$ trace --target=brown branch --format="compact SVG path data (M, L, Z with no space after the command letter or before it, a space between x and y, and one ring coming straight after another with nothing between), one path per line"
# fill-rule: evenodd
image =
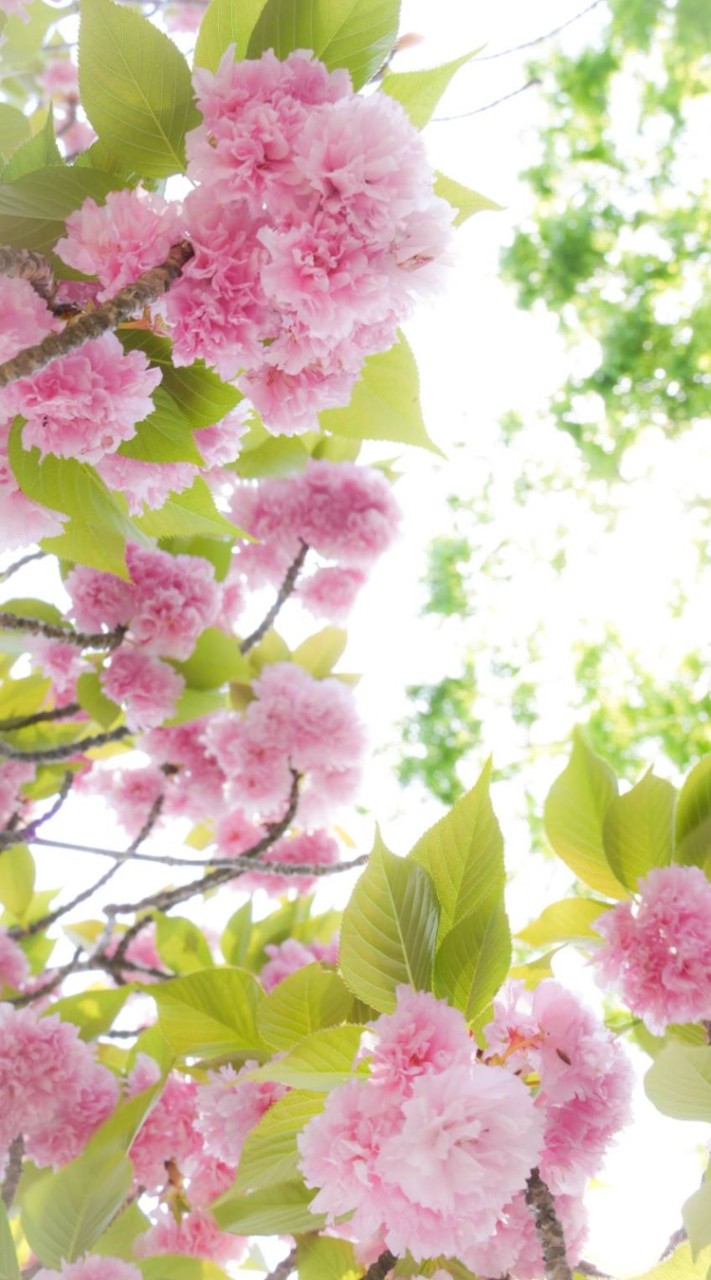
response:
M69 703L62 707L58 707L51 710L41 711L25 716L12 718L0 721L0 733L11 732L42 723L56 721L79 713L82 709L78 703Z
M53 270L47 259L41 253L23 248L19 249L8 246L0 246L0 275L9 277L26 279L43 300L49 304L54 293L55 283Z
M230 868L219 868L207 874L200 879L172 890L165 890L149 896L136 903L112 904L106 907L106 914L111 918L121 914L132 913L153 908L166 911L198 894L227 882L242 873L244 867ZM292 768L292 784L287 808L280 822L270 824L267 834L240 857L248 859L250 867L254 859L267 850L285 834L294 818L298 806L300 774Z
M295 1246L290 1252L265 1278L265 1280L287 1280L296 1268L297 1262L297 1250Z
M0 366L0 388L17 379L34 374L55 359L117 327L163 295L170 286L180 275L183 268L193 255L193 249L189 242L183 241L172 247L165 262L145 272L134 282L124 287L115 296L92 311L83 314L68 323L61 333L47 335L39 344L21 351L13 358Z
M18 750L6 743L0 741L0 758L37 763L52 762L66 760L87 750L121 740L130 735L132 731L126 726L119 726L114 729L106 732L81 739L74 743L64 744L51 748L23 751Z
M573 1280L573 1273L567 1261L565 1240L562 1227L556 1213L554 1199L549 1189L542 1179L537 1166L531 1172L527 1180L525 1196L526 1202L533 1213L536 1229L542 1248L546 1280Z
M11 564L7 569L0 573L0 582L5 582L12 576L27 564L39 559L46 558L48 553L42 551L38 551L27 554Z
M67 976L82 967L79 961L82 948L78 948L75 952L73 958L67 964L56 970L52 978L43 986L14 997L9 998L7 1002L15 1007L24 1007L45 996L50 994L59 987Z
M584 17L598 6L603 0L593 0L588 6L571 17L558 26L541 35L530 40L494 53L477 57L475 62L491 61L533 47L554 37L571 25Z
M299 552L289 567L273 604L257 628L240 643L240 652L245 655L257 644L273 625L282 607L294 590L298 576L303 566L309 547L304 541L300 539L301 545Z
M392 1270L398 1259L389 1250L385 1250L370 1266L363 1276L363 1280L384 1280Z
M87 633L77 632L59 624L48 623L36 618L22 617L6 611L0 611L0 629L9 630L18 630L75 645L83 649L87 648L112 650L120 645L128 629L124 626L118 626L109 632Z
M21 929L10 931L14 937L23 938L32 936L44 929L49 927L64 915L90 897L107 883L119 869L121 865L118 861L91 886L77 895L70 901Z
M24 1152L24 1141L21 1133L12 1142L9 1149L8 1160L0 1194L6 1209L9 1210L13 1202L22 1171Z

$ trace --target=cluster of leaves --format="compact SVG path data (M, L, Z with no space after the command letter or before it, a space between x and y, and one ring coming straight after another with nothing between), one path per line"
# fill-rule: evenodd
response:
M549 119L540 136L540 159L524 174L533 202L531 217L516 233L502 260L504 275L515 284L522 308L545 307L556 315L571 345L589 351L591 338L596 344L590 372L569 376L549 406L557 424L575 440L593 472L614 476L624 452L647 427L675 432L708 415L711 398L711 375L708 365L711 285L705 247L708 241L708 185L694 168L693 101L711 89L707 62L708 12L702 2L683 0L671 6L662 0L609 0L609 19L597 43L572 56L559 52L529 72L543 83Z

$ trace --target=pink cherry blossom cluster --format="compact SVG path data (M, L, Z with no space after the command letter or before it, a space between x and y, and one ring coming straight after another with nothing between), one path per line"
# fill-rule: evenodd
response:
M266 584L279 585L304 544L329 564L299 582L297 594L303 604L316 614L338 622L346 616L371 567L395 539L400 513L387 482L376 470L352 464L311 460L304 471L281 479L262 480L258 485L242 484L235 490L231 502L232 519L257 541L238 545L230 578L252 588Z
M196 254L165 300L177 364L203 357L228 381L241 373L241 385L273 431L291 434L312 428L320 409L346 404L366 356L393 345L397 324L410 313L413 298L432 289L449 246L451 209L433 194L432 177L421 140L399 104L380 92L364 98L353 93L347 71L329 71L309 53L295 52L281 63L270 50L257 61L236 62L230 47L215 73L196 69L193 81L203 121L187 138L188 175L197 185L184 202L185 225ZM93 252L94 232L89 226L81 235L89 253Z
M245 1139L264 1113L286 1092L284 1086L258 1083L241 1078L258 1064L249 1061L239 1072L227 1066L211 1074L207 1084L201 1085L174 1072L167 1077L157 1100L144 1121L128 1153L134 1167L134 1186L160 1201L149 1215L151 1227L136 1240L135 1250L138 1257L162 1253L181 1253L223 1263L241 1258L246 1242L237 1235L220 1231L210 1211L210 1204L233 1183ZM130 1097L157 1085L161 1074L155 1061L141 1053L127 1083Z
M635 902L622 902L599 917L594 926L605 940L592 955L602 985L618 989L629 1009L641 1018L653 1034L662 1035L670 1023L696 1022L711 1019L711 884L701 868L690 866L671 866L650 871L639 883L639 897Z
M220 605L220 593L212 565L202 558L184 555L172 556L160 550L128 544L126 554L130 580L83 566L74 568L65 582L72 601L72 613L80 629L99 632L103 628L127 627L126 639L111 655L100 676L105 695L125 708L130 729L148 729L159 725L172 714L185 685L183 677L162 659L188 659L200 634L215 618Z
M2 995L4 986L16 990L21 988L29 976L29 965L27 959L18 943L6 932L0 930L0 996Z
M283 980L302 968L315 962L320 962L330 965L337 965L339 956L339 945L338 936L325 943L304 943L294 938L289 938L280 944L269 944L264 948L269 959L262 968L259 975L261 983L266 991L270 991Z
M395 1013L378 1018L365 1040L371 1075L333 1090L322 1113L309 1122L297 1141L306 1184L319 1190L310 1207L333 1222L340 1215L353 1213L346 1230L357 1239L375 1236L397 1255L409 1250L416 1260L444 1255L456 1256L469 1265L475 1247L488 1241L504 1208L524 1186L531 1169L537 1164L543 1139L543 1121L525 1084L502 1066L475 1062L475 1048L462 1014L428 994L400 987Z
M96 1061L92 1047L80 1041L77 1028L53 1015L42 1017L32 1008L16 1008L9 1004L0 1004L0 1169L4 1167L11 1144L19 1135L23 1136L27 1153L36 1165L57 1168L78 1155L94 1131L112 1113L118 1098L118 1085L111 1071Z

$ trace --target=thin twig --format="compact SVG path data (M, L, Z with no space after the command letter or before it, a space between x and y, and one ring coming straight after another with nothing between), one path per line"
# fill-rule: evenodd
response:
M163 295L170 286L180 275L183 268L193 255L193 249L189 242L183 241L172 247L165 262L144 272L136 281L124 287L115 296L92 311L85 313L68 323L61 333L47 335L39 344L24 350L0 366L0 388L19 378L32 375L55 359L117 327Z
M240 643L240 652L245 655L259 642L272 626L282 607L294 590L298 576L303 566L309 547L301 538L300 550L289 567L273 604L257 628Z
M0 573L0 582L5 582L12 576L27 564L36 560L46 558L48 553L42 551L38 551L27 554L11 564L7 569Z
M243 867L217 868L200 879L172 890L165 890L149 896L137 902L130 903L112 904L104 909L110 919L118 915L146 910L154 907L162 911L166 911L198 894L227 882L242 873ZM294 817L298 806L300 774L292 768L292 784L287 808L280 822L271 824L266 835L252 847L240 856L249 860L249 864L262 853L275 844L288 829Z
M66 977L81 967L79 960L82 951L81 947L76 949L72 960L57 970L51 979L43 986L11 998L7 1002L16 1007L24 1007L45 996L50 994L59 987Z
M105 885L116 873L120 868L121 864L116 862L92 886L75 896L72 900L17 931L10 930L14 937L21 938L30 937L49 927L64 915L90 897Z
M0 732L11 732L35 725L39 723L51 722L77 714L83 709L75 702L51 710L39 711L30 715L11 718L0 721Z
M495 60L505 56L531 48L554 37L571 25L577 22L597 7L603 0L593 0L588 6L575 14L558 26L539 36L515 46L490 54L476 57L476 62Z
M60 811L68 796L75 776L70 772L66 772L64 776L60 789L49 809L22 829L8 832L0 832L0 851L9 845L33 840L37 829L53 818Z
M24 1139L20 1133L12 1142L9 1149L7 1165L0 1195L5 1206L9 1210L13 1202L22 1171L24 1152Z
M573 1280L573 1273L568 1263L563 1229L556 1213L554 1200L537 1167L532 1170L527 1180L525 1196L526 1202L533 1213L536 1229L542 1249L546 1280Z
M60 761L68 759L85 751L119 741L130 735L132 731L126 726L120 726L106 732L81 739L73 743L59 745L51 748L23 751L18 750L4 742L0 742L0 757L11 760L39 763Z
M228 868L245 871L254 869L254 859L245 853L231 858L191 858L168 855L134 853L130 855L131 861L159 864L174 867L193 867ZM289 875L325 876L354 869L367 863L369 855L365 853L349 861L336 864L287 863L260 859L258 866L259 871ZM125 862L128 856L126 851L114 850L101 847L37 837L30 842L49 848L56 848L109 857Z
M444 117L440 116L432 117L430 123L449 122L469 118L492 109L505 102L519 95L534 86L540 85L543 81L538 77L533 77L516 89L498 98L472 110Z
M86 649L112 650L120 645L128 629L124 626L118 626L109 632L87 633L77 632L60 624L48 623L40 619L28 617L22 617L6 611L0 611L0 628L6 630L18 630L51 639L56 639Z

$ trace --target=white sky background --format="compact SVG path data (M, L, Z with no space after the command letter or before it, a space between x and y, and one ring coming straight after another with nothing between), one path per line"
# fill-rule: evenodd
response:
M534 416L567 372L565 351L549 316L516 312L511 290L498 279L498 254L526 213L528 196L516 176L535 156L535 126L541 112L536 88L504 104L462 120L431 124L425 133L433 165L505 205L505 212L477 214L457 234L457 263L444 294L407 327L421 367L423 405L429 433L452 460L444 465L415 450L402 459L403 478L395 490L404 512L402 538L377 571L353 613L343 668L364 672L358 698L374 747L362 795L368 814L380 817L389 846L403 853L442 810L414 788L402 793L391 773L396 722L406 714L405 684L432 682L457 671L476 619L453 625L417 618L427 542L448 529L447 493L477 494L491 475L501 503L500 522L521 539L530 534L532 559L523 558L509 591L482 580L480 606L487 633L524 637L541 616L548 619L541 676L553 680L540 741L564 743L573 725L568 704L571 690L556 684L555 673L574 640L611 618L628 643L639 646L653 668L673 673L675 656L699 645L708 632L702 593L681 632L670 622L669 603L676 580L693 580L696 562L690 546L697 526L683 499L708 470L710 446L699 434L646 447L626 463L632 479L615 539L601 539L598 523L572 485L581 465L573 442L537 422ZM654 1264L680 1220L680 1203L697 1187L703 1166L697 1147L706 1130L660 1117L639 1092L637 1123L625 1135L588 1198L593 1228L585 1257L616 1276L635 1274ZM402 31L422 33L424 42L398 57L395 70L438 65L486 43L485 55L534 38L572 16L585 0L507 0L485 6L463 0L403 0ZM520 783L497 783L493 800L507 840L507 864L517 874L508 896L515 929L570 887L570 877L561 865L527 857L527 827L514 816L520 805ZM473 63L460 71L435 115L458 115L497 99L525 82L525 54ZM572 477L570 490L525 510L510 503L507 493L524 456L545 465L548 454ZM122 845L100 805L81 800L53 823L53 836ZM544 560L555 522L573 525L567 574L557 580ZM558 974L597 1003L600 997L580 960L571 955L557 964ZM34 565L7 585L4 595L47 594L45 567ZM523 414L527 431L507 452L498 439L496 420L512 407ZM554 40L566 48L577 48L599 29L605 5ZM561 757L544 753L533 767L541 795L561 768ZM360 849L369 847L373 818L344 814L345 825ZM79 886L109 864L78 856L71 864ZM487 726L487 745L505 766L510 745L494 723ZM316 628L294 610L284 623L285 635ZM141 869L141 893L164 883L163 872ZM221 924L242 899L226 893L218 911ZM370 447L365 458L395 457L398 446ZM60 878L42 858L42 882L57 884ZM339 902L346 900L354 877L338 880ZM126 895L128 870L117 877L116 898ZM175 834L155 845L177 852ZM483 546L493 537L490 528L482 529ZM472 780L483 760L473 761Z

